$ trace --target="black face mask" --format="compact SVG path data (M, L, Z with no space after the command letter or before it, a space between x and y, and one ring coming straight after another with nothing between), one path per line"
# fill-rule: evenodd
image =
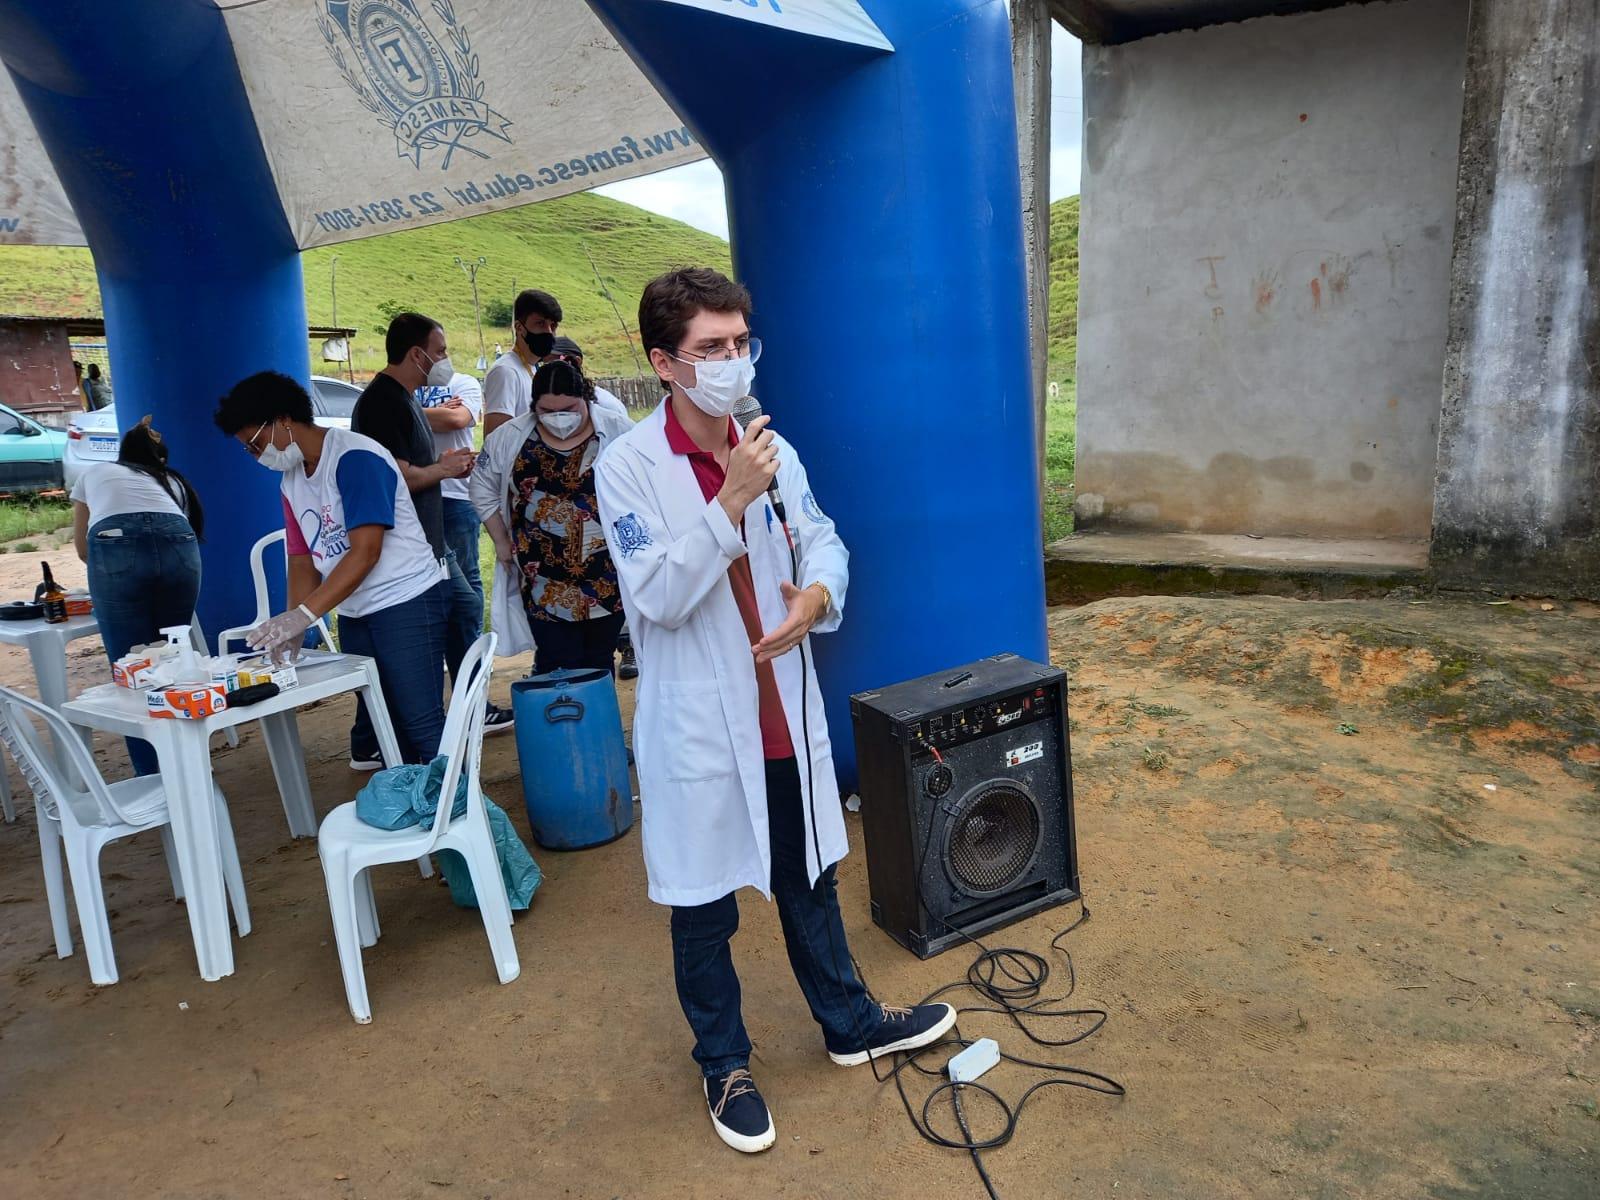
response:
M553 348L555 335L550 332L539 332L525 331L524 336L525 343L530 353L537 358L542 358L548 356Z

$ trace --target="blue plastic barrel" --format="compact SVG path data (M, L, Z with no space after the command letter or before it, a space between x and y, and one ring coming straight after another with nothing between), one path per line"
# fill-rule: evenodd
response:
M541 847L556 850L574 850L605 844L625 834L633 822L632 792L618 702L612 675L603 669L557 671L513 682L511 692L524 797L533 836Z

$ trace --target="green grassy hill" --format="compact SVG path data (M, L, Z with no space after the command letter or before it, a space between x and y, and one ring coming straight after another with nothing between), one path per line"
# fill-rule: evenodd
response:
M1050 378L1066 386L1075 380L1078 300L1080 198L1074 195L1051 204L1050 217L1049 370Z
M306 252L303 258L310 321L333 323L329 265L336 256L340 323L359 327L355 342L358 369L381 366L381 332L392 312L410 306L444 321L457 360L468 365L476 350L471 287L453 259L487 258L477 277L482 302L507 302L516 288L541 287L559 297L567 314L563 330L582 343L596 372L633 374L634 366L623 334L585 253L587 249L629 326L634 326L639 294L647 280L670 266L701 262L729 270L729 250L725 241L678 222L590 192L447 224L379 236ZM89 251L79 248L17 246L0 248L0 312L97 316L102 308ZM1075 378L1079 200L1072 196L1051 206L1050 377L1067 388ZM486 317L484 335L491 356L494 342L510 345L509 323L493 326Z
M1047 542L1066 536L1073 528L1076 414L1076 345L1077 335L1079 198L1075 196L1056 201L1051 207L1049 316L1049 379L1060 387L1057 395L1047 400L1046 427L1046 483L1043 501L1044 530Z
M723 240L678 222L602 196L586 193L455 222L311 250L302 255L310 322L333 324L330 263L337 256L338 323L359 328L354 343L357 373L382 366L382 332L393 312L412 307L444 322L456 363L470 371L477 352L471 285L453 260L487 259L478 276L480 301L509 303L515 288L539 287L558 296L566 315L561 331L581 342L595 374L636 374L636 369L619 322L596 279L595 266L632 331L641 289L650 278L673 265L706 264L729 270L729 247ZM0 311L95 316L102 310L91 258L86 248L0 247ZM484 340L492 361L494 344L511 345L509 322L493 326L485 313ZM248 314L241 314L241 336L248 336Z
M727 243L675 221L597 195L581 194L458 222L370 238L304 253L308 314L313 323L333 323L329 265L336 255L340 323L357 326L354 361L359 375L382 366L382 331L393 311L413 307L444 321L456 363L470 370L478 351L470 285L453 260L487 258L478 278L481 300L507 304L517 288L539 286L557 295L567 314L562 328L584 346L594 373L632 375L637 371L620 326L596 279L585 250L592 256L631 330L635 321L639 294L647 280L670 266L702 262L729 270ZM1060 386L1049 404L1046 455L1045 530L1051 540L1071 532L1075 441L1079 198L1073 196L1051 205L1049 378ZM88 251L79 248L0 247L0 311L72 315L98 315L101 303ZM510 345L509 321L495 326L485 317L484 340L491 359L495 342ZM240 314L240 336L248 336L248 314Z

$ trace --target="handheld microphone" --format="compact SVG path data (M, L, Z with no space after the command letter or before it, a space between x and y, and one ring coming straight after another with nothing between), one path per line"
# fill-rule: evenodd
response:
M744 428L755 419L763 415L763 410L759 400L752 395L746 395L735 404L731 416ZM786 512L775 475L767 490L768 499L780 521L787 525Z

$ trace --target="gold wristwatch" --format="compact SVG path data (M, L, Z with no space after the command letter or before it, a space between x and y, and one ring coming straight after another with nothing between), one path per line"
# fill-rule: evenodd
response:
M813 581L807 588L814 587L820 589L824 598L824 605L823 616L827 616L832 611L833 603L831 592L827 586L820 581Z

